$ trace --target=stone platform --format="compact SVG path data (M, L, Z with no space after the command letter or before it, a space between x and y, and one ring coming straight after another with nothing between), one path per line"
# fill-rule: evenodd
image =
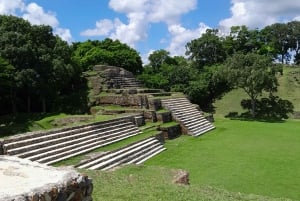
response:
M92 200L91 196L93 188L91 180L86 176L81 175L73 169L69 168L56 168L41 164L36 162L32 162L28 160L10 156L0 155L0 201L33 201L37 200L54 201L59 200L63 201L65 200L76 201L74 200L88 201Z

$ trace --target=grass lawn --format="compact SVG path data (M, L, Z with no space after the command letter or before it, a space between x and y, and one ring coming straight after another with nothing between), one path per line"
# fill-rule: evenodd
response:
M147 161L145 164L151 166L157 166L171 168L178 168L188 170L190 174L190 180L192 185L200 185L211 186L227 190L231 192L238 192L268 196L278 198L280 197L300 200L300 193L299 189L300 183L300 121L290 121L283 123L272 123L217 119L216 125L216 129L198 138L183 136L174 140L167 141L166 145L167 151L163 152L157 156Z
M178 185L172 183L173 178L174 180L175 171L171 169L161 168L149 166L128 166L113 172L99 171L93 171L81 170L82 172L87 174L93 178L94 189L93 192L93 201L117 201L115 200L123 201L159 201L157 200L166 201L242 201L240 200L247 201L287 201L287 199L276 199L264 196L259 196L251 194L235 193L214 187L198 185L197 184L188 186Z

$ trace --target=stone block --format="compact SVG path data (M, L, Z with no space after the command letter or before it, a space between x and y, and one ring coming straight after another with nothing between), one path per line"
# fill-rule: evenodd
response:
M143 116L137 116L139 117L134 117L135 123L135 125L139 127L145 125L145 120Z
M189 173L187 171L183 170L178 170L175 175L174 178L173 182L177 184L189 185L190 184L189 181Z
M156 113L157 119L159 121L163 121L161 122L166 123L172 121L171 112L163 112L161 113Z

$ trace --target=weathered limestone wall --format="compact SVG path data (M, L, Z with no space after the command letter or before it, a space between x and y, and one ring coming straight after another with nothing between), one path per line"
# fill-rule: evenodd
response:
M15 157L2 155L0 158L0 176L1 180L0 185L0 201L73 201L92 201L92 195L93 187L92 180L86 176L80 174L73 169L67 168L56 168L19 158Z
M156 113L157 119L159 121L163 121L161 122L166 123L172 121L171 112L159 112L161 113Z
M181 135L181 128L179 124L177 125L166 127L160 127L160 129L163 133L165 139L173 139Z
M114 96L115 95L99 97L97 101L96 100L96 105L107 104L105 105L111 104L125 106L139 106L139 108L142 104L141 103L141 98L138 96L132 95L126 94L128 95L124 95Z

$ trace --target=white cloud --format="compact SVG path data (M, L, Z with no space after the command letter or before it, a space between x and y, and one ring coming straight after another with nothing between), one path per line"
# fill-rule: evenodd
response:
M209 27L203 23L200 23L198 27L198 28L193 30L184 28L184 27L179 24L169 26L168 30L172 36L171 42L167 48L168 51L170 52L171 56L182 55L184 55L186 50L185 47L186 43L196 38L199 38L206 30L210 28L211 27Z
M183 3L177 0L138 0L140 1L132 0L110 0L109 5L114 11L125 14L128 20L127 24L123 22L119 19L112 20L106 19L98 21L95 28L86 30L81 33L81 35L88 36L105 36L109 37L113 39L118 39L123 42L133 47L139 42L147 39L147 33L149 28L152 23L157 23L161 22L165 23L169 27L173 25L178 24L182 15L196 8L197 4L197 0L187 0Z
M23 14L23 18L27 20L33 24L38 25L49 25L53 27L57 27L59 24L59 23L54 13L49 12L45 12L43 8L35 3L31 3L26 6L26 12L27 13Z
M62 28L59 26L59 22L55 14L56 13L48 12L50 11L45 11L42 7L35 3L30 3L26 5L25 0L0 0L0 14L9 15L9 14L21 17L26 20L28 20L31 24L40 25L49 25L54 29L54 33L60 36L62 39L67 41L71 43L72 39L71 30Z
M0 0L0 14L9 15L15 15L16 11L19 10L23 10L25 6L24 2L22 1L24 0Z
M229 18L220 21L220 26L223 28L228 29L232 26L239 25L245 25L251 28L261 28L268 25L272 24L276 22L291 20L299 15L300 7L300 1L288 0L283 1L281 0L271 0L273 1L265 0L231 0L231 12L232 16Z
M169 24L172 24L177 23L181 15L187 13L192 10L196 9L197 4L197 0L185 0L184 3L180 1L176 0L156 0L152 1L151 12L149 12L149 17L151 22L165 22Z
M89 29L85 31L81 32L81 35L86 36L95 36L99 35L100 36L107 35L112 31L114 27L114 23L111 21L113 20L105 19L96 22L96 28L94 29Z
M69 29L59 28L59 27L55 29L54 34L55 34L59 36L60 36L61 39L68 42L69 43L73 42L72 41L72 37L71 32Z

